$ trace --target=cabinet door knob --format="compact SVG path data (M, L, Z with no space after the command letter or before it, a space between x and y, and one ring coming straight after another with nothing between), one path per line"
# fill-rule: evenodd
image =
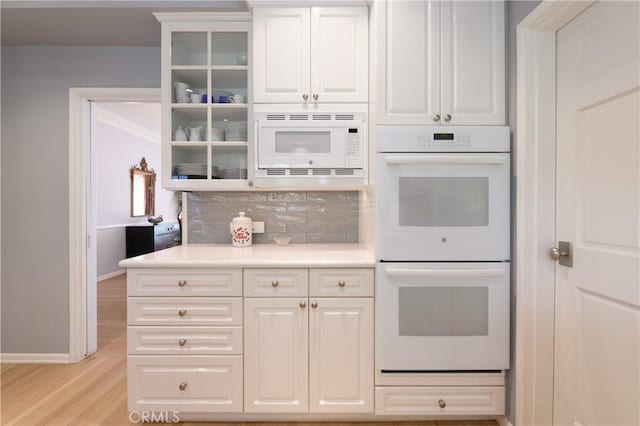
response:
M346 286L346 282L341 280L341 281L338 282L338 284L340 287L344 287Z
M436 122L440 121L441 117L440 114L434 114L432 118L434 122Z
M182 309L178 311L179 316L183 317L187 314L187 310L186 309Z
M279 284L280 283L276 280L275 280L271 282L272 287L277 287Z
M303 301L299 303L300 308L304 308L306 307L306 303L307 302Z
M179 389L181 390L185 390L187 386L187 383L185 382L183 382L179 384Z
M316 102L318 100L319 96L318 94L313 94L313 98Z
M181 346L185 346L186 342L187 344L187 339L180 339L178 342L179 345Z
M452 115L450 114L446 114L444 118L447 122L451 121L452 117Z
M313 308L317 308L318 304L315 300L314 302L311 303L311 307Z
M186 280L179 280L178 285L180 286L178 287L182 287L186 286L187 282Z
M302 96L304 101L307 101L309 97L308 94L303 94Z
M446 406L446 402L444 400L440 399L439 401L438 399L438 404L440 408L445 408Z

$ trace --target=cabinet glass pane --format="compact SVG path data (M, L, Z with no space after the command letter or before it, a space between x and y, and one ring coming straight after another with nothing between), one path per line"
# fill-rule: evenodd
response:
M232 179L234 180L247 178L247 146L219 146L217 145L212 147L212 179Z
M220 142L224 141L237 143L240 142L247 142L248 137L247 116L247 108L227 108L213 107L212 114L211 141Z
M207 85L207 70L172 70L172 102L177 103L201 103L203 95L208 92Z
M172 146L172 179L206 179L208 175L207 164L207 146Z
M247 94L247 70L215 70L211 72L211 80L212 88L211 92L212 98L212 102L217 103L236 103L247 104ZM220 99L221 96L226 97L226 99Z
M181 107L172 108L172 139L175 141L188 141L193 142L206 141L207 135L207 106L192 108L179 108Z
M212 61L211 65L216 66L246 66L248 61L248 45L246 32L212 32L211 37Z
M398 312L399 318L399 336L488 336L488 288L484 287L400 287Z
M439 227L458 226L488 226L489 214L489 179L485 177L399 177L399 226Z
M171 61L172 65L207 65L207 32L172 32Z

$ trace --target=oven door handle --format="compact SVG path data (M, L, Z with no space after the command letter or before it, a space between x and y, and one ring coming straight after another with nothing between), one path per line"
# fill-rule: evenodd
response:
M505 275L505 270L496 268L488 269L413 269L389 268L385 270L386 275L390 277L405 277L446 278L463 278L486 277L497 277Z
M411 154L413 155L390 155L385 157L384 160L387 165L427 164L493 164L497 165L506 163L506 156L494 155L421 155Z

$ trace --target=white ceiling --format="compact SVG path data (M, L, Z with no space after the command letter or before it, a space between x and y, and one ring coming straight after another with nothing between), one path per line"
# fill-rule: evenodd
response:
M1 43L5 46L38 45L91 46L160 46L160 23L153 17L152 12L187 11L247 11L245 0L188 0L180 1L144 0L133 1L123 0L78 0L58 1L50 0L32 1L26 0L14 1L6 0L1 2Z

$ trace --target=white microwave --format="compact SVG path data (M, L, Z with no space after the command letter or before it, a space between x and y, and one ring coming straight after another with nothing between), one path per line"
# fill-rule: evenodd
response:
M292 177L293 183L300 178L329 177L337 179L344 178L366 179L367 138L367 126L366 113L317 112L275 113L255 113L257 139L256 150L256 168L255 175L259 182L261 177L268 181L268 177Z

